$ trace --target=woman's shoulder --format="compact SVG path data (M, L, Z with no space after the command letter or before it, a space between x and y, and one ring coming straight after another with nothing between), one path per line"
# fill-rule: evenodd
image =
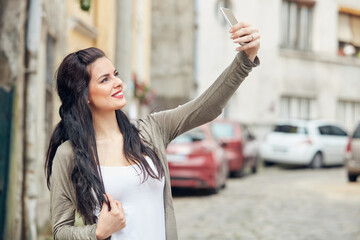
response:
M74 153L72 145L70 141L68 140L59 145L58 147L53 160L53 168L59 167L63 168L64 166L69 167L69 164L74 157Z
M59 154L63 156L73 156L74 154L72 145L70 141L71 140L68 140L62 143L62 144L58 146L56 153L57 154Z

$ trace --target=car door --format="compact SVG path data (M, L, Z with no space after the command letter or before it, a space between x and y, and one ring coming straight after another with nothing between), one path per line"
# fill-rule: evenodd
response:
M331 126L332 133L334 145L334 155L332 159L334 161L331 163L336 164L343 164L344 159L345 155L348 138L347 134L344 130L337 126L333 126L335 125Z
M319 139L321 143L323 152L324 159L323 160L326 165L328 164L332 164L335 160L334 154L335 156L337 151L337 145L336 147L337 142L333 135L332 134L332 129L331 125L320 125L318 128L320 134Z
M245 158L248 159L255 159L257 156L257 141L256 141L254 136L250 131L250 130L247 125L243 124L241 125L242 131L242 138L244 142L243 146L243 153Z

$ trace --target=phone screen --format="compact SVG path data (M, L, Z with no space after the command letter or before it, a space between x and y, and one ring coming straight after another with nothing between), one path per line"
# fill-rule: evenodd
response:
M231 26L232 26L238 23L238 22L235 17L232 13L230 9L221 7L220 9L226 19L230 25Z

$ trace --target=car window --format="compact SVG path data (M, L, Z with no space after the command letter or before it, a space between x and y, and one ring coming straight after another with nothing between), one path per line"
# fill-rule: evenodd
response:
M337 136L347 136L347 133L343 130L340 128L336 126L331 126L332 131L332 135Z
M360 124L359 124L356 129L353 135L353 138L360 138Z
M307 134L308 132L306 128L305 127L290 125L283 124L281 125L276 125L273 131L276 132L286 133Z
M189 131L175 138L172 142L175 143L189 143L204 140L205 138L205 133L200 129L196 129Z
M234 137L234 127L232 124L228 123L225 123L215 122L211 124L211 131L213 135L216 139L223 139L230 138Z
M321 135L332 135L332 133L331 126L321 126L318 128Z

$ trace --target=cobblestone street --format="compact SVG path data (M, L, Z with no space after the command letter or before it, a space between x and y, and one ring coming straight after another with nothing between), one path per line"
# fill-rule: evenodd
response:
M275 167L261 169L256 175L249 175L239 179L229 179L226 188L216 195L207 196L199 192L185 193L179 190L174 191L174 201L180 240L274 240L360 240L360 182L354 183L347 183L345 168L341 167L316 170L306 169L287 169Z

